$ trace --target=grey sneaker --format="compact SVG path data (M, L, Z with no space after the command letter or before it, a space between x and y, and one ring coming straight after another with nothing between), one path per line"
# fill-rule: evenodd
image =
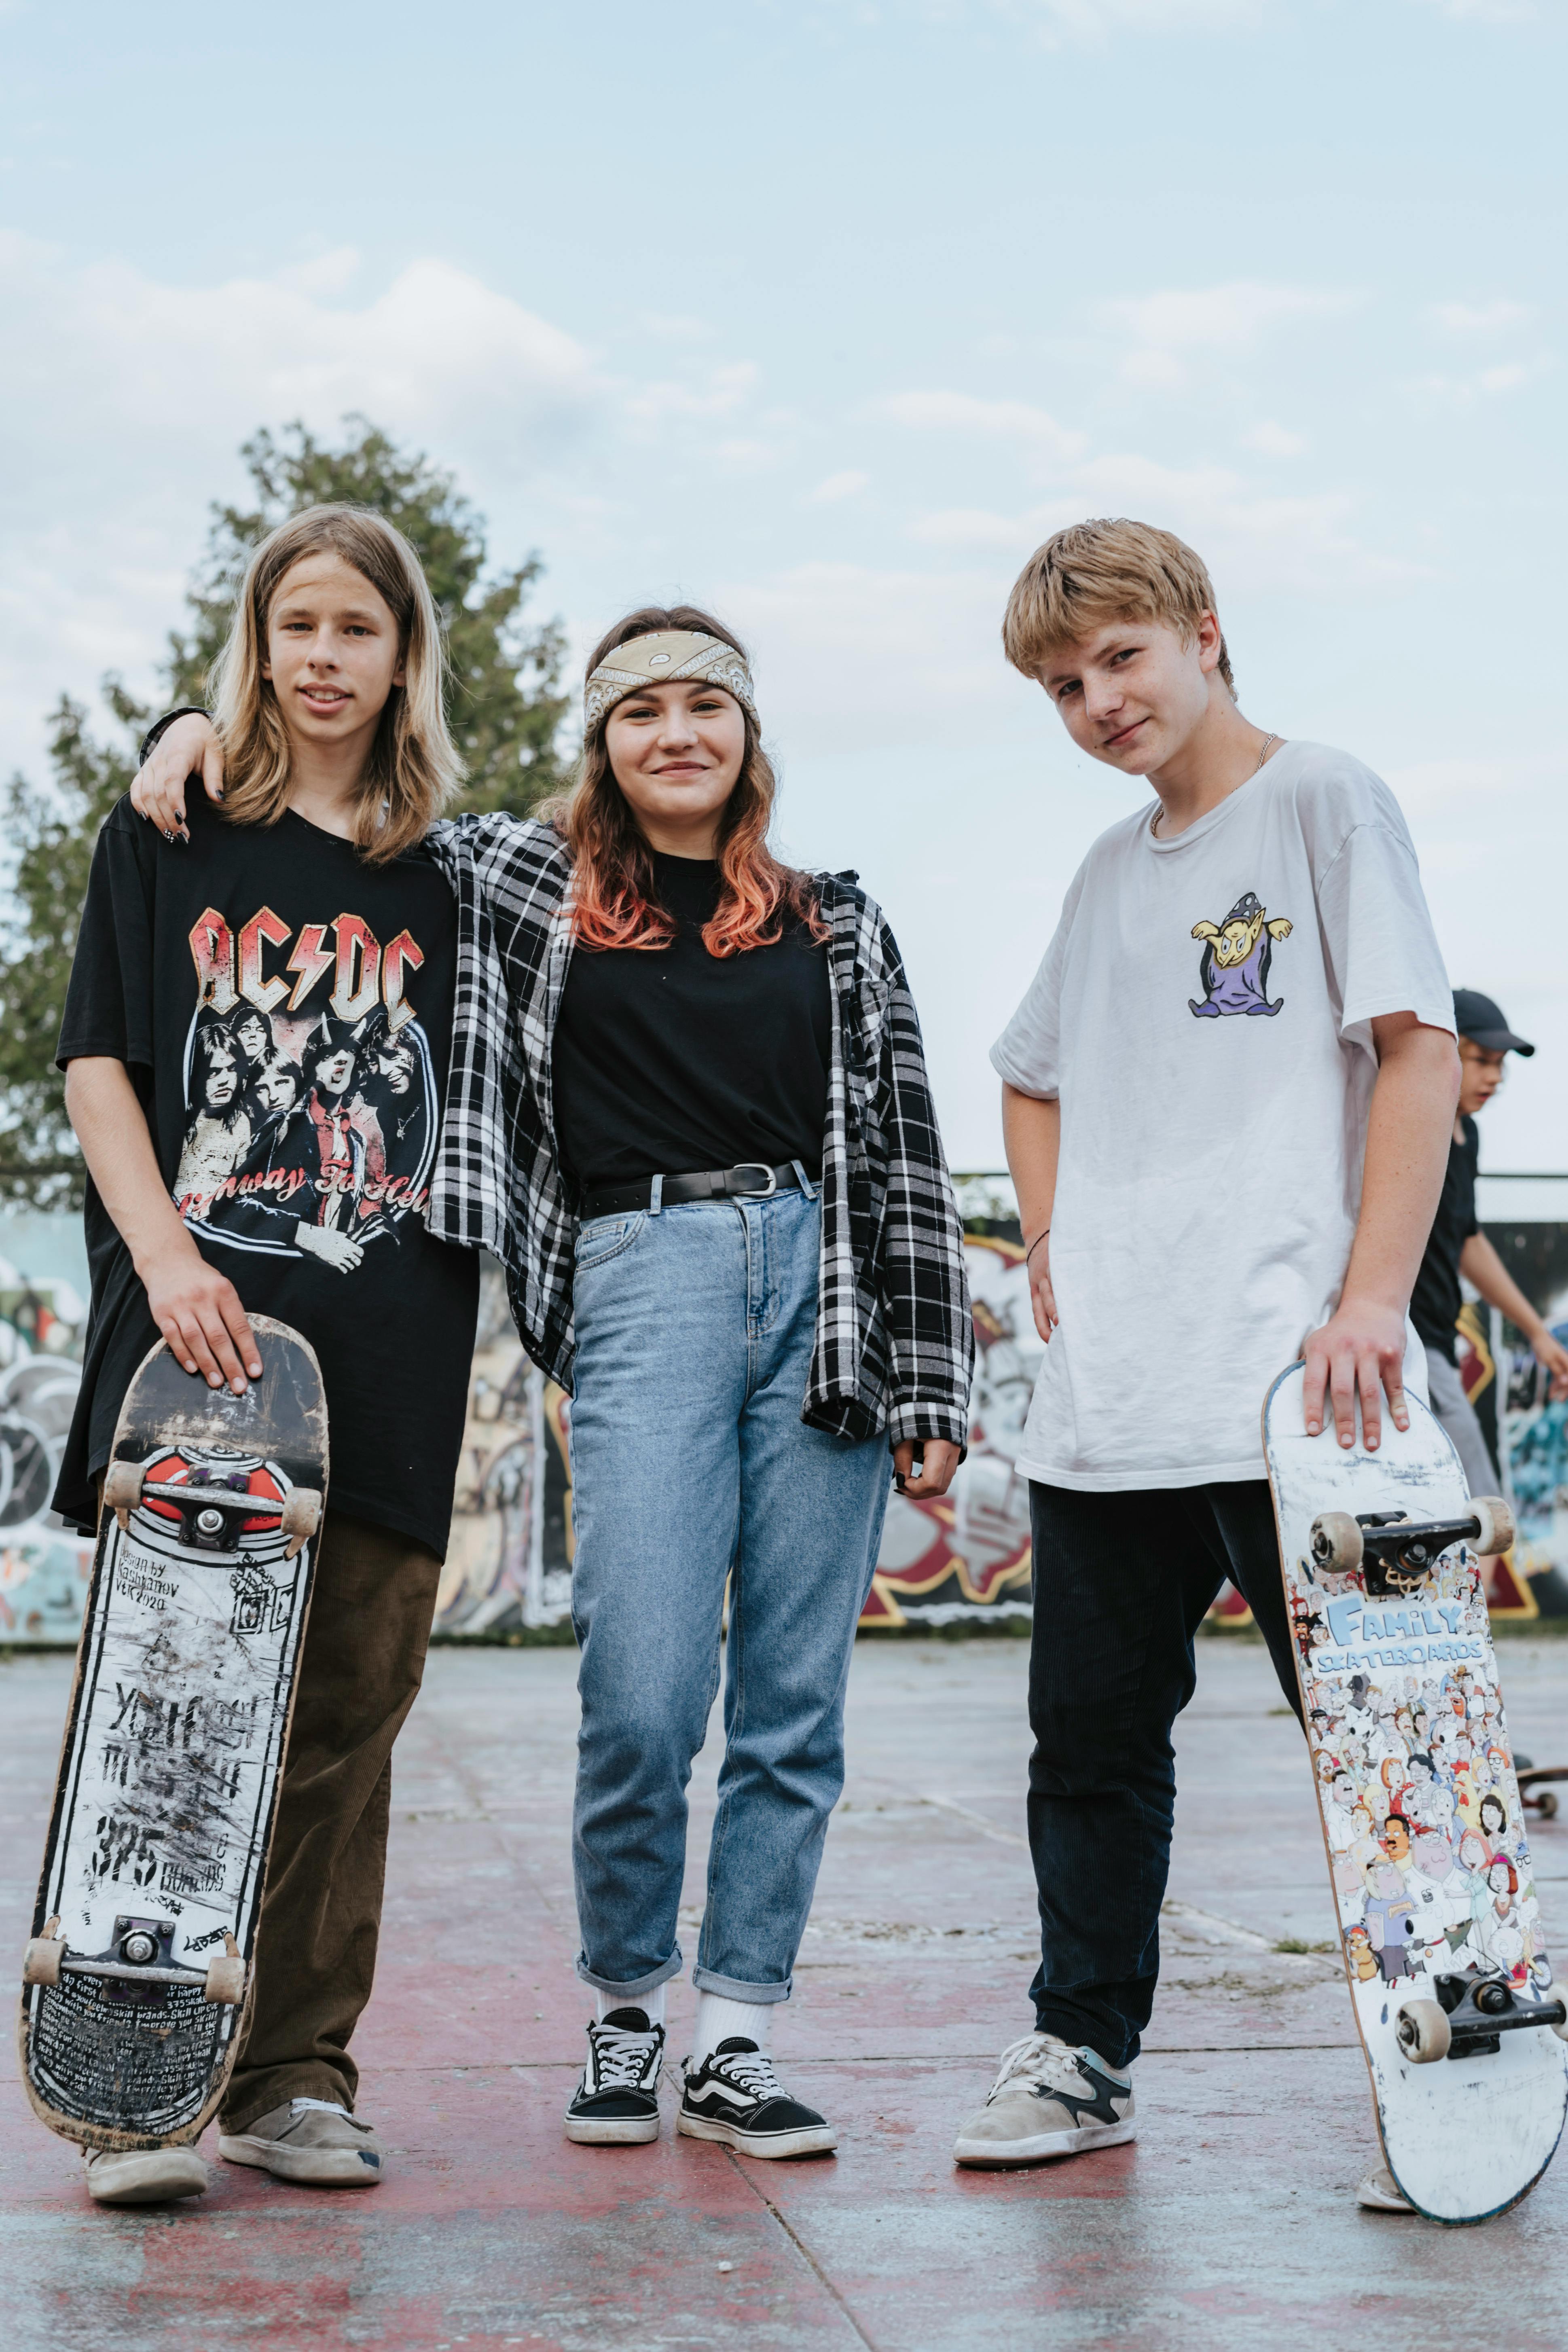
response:
M206 2166L194 2147L182 2146L124 2151L87 2150L84 2154L84 2175L89 2194L94 2200L111 2205L137 2205L166 2202L204 2193L209 2185Z
M952 2148L956 2163L976 2168L1022 2166L1131 2141L1137 2136L1130 2076L1111 2070L1090 2048L1070 2046L1056 2036L1036 2031L1004 2051L996 2078L985 2105L963 2125Z
M1390 2170L1382 2166L1362 2179L1355 2195L1358 2205L1368 2210L1411 2214L1415 2210L1400 2189Z
M226 2161L265 2168L279 2179L310 2185L337 2188L360 2188L376 2185L384 2176L384 2151L373 2128L354 2118L341 2104L300 2096L257 2119L242 2133L219 2132L218 2153Z

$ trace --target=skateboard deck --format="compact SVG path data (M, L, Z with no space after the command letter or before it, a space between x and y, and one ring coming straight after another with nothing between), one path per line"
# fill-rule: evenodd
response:
M1409 1430L1402 1434L1386 1414L1379 1451L1341 1447L1331 1423L1317 1439L1305 1434L1302 1366L1297 1363L1275 1381L1263 1409L1264 1444L1341 1946L1386 2163L1411 2205L1432 2220L1460 2224L1500 2213L1529 2191L1553 2155L1568 2104L1568 2021L1542 1937L1520 1790L1510 1748L1477 1550L1507 1548L1507 1506L1471 1500L1454 1445L1427 1408L1412 1396Z
M315 1353L288 1325L254 1317L264 1374L238 1398L184 1372L162 1341L142 1362L127 1392L115 1436L24 1983L19 2034L24 2081L34 2109L51 2128L89 2147L123 2149L194 2142L217 2108L237 2051L327 1481L327 1420Z

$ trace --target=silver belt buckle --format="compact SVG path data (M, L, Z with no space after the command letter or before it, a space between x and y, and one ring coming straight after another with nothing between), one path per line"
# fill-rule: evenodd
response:
M742 1169L760 1169L768 1179L764 1187L731 1192L731 1197L741 1199L764 1199L774 1195L778 1189L776 1171L767 1163L744 1162L736 1164L736 1172Z

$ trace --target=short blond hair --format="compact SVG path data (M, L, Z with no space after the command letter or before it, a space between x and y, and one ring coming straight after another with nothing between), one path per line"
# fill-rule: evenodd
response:
M1096 630L1120 621L1154 621L1173 628L1187 644L1193 642L1205 612L1217 611L1213 582L1200 556L1172 533L1130 519L1097 519L1068 526L1056 533L1031 555L1010 593L1001 631L1006 657L1022 674L1037 681L1047 659ZM1234 697L1235 680L1222 632L1217 667Z
M420 841L459 786L464 772L447 725L443 699L446 655L440 618L418 558L403 533L374 511L343 503L309 507L274 530L254 551L237 600L230 632L212 673L214 719L226 753L226 779L222 813L234 823L270 825L284 814L289 784L290 746L272 687L263 675L270 607L287 572L304 557L331 551L357 571L380 594L396 621L405 684L391 689L360 785L354 843L368 863L384 864Z

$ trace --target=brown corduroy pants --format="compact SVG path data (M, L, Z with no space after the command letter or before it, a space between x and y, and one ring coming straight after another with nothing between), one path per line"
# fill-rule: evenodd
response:
M255 1954L252 2004L225 2103L221 2127L237 2133L293 2096L313 2096L353 2107L359 2075L347 2043L371 1995L378 1944L390 1807L392 1748L419 1689L441 1570L436 1555L406 1536L328 1509L322 1531Z

